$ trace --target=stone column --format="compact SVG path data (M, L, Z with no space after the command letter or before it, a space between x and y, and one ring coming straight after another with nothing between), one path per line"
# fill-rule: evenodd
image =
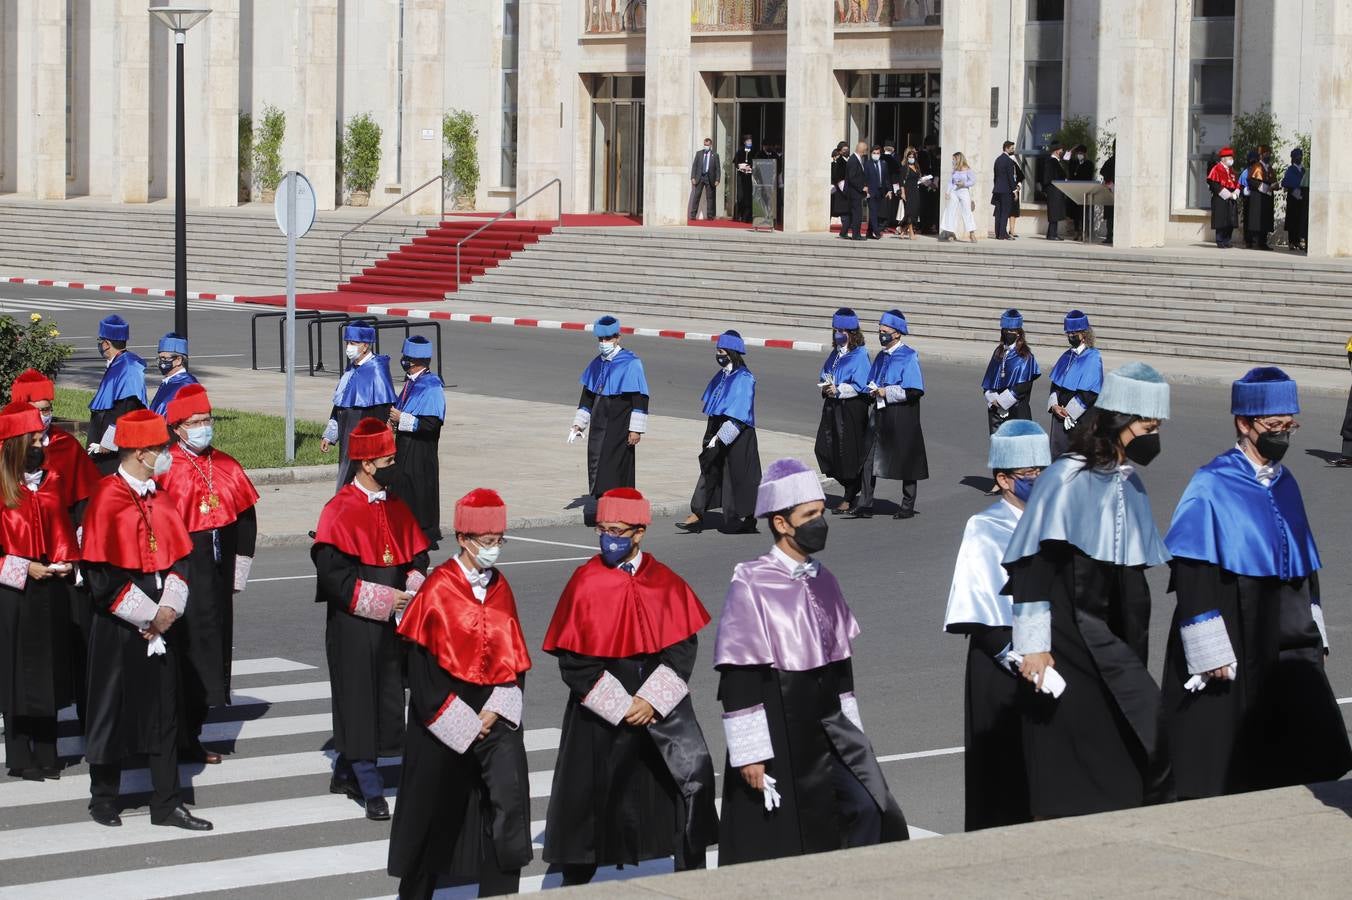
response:
M1314 111L1310 167L1311 183L1308 245L1310 257L1331 257L1352 255L1352 174L1338 162L1352 143L1352 11L1344 0L1315 0L1314 21L1320 23L1313 36L1312 56L1314 64L1315 96L1321 98Z
M1161 176L1160 151L1170 145L1171 71L1174 61L1174 40L1171 17L1159 15L1153 0L1112 0L1106 7L1105 28L1118 30L1114 44L1121 50L1111 72L1100 71L1100 81L1117 79L1118 100L1115 123L1117 136L1115 170L1114 246L1122 247L1163 247L1168 229L1170 202L1167 179Z
M49 3L19 4L28 8L26 23L20 18L20 42L27 41L32 49L28 68L19 70L32 72L29 143L31 163L24 179L23 152L19 155L20 191L31 191L36 200L63 199L67 196L66 156L66 4Z
M196 87L196 101L203 130L199 138L189 137L187 150L188 172L199 171L199 183L189 197L195 194L199 204L208 207L235 207L238 203L239 37L239 0L212 0L212 14L188 34L187 54L201 56L201 81ZM189 78L189 91L195 90Z
M687 220L692 150L690 39L690 10L680 2L648 4L645 43L645 69L644 192L643 196L644 224L648 226L684 225Z
M112 132L114 169L111 198L115 203L143 203L148 201L149 171L150 76L150 27L152 23L144 0L116 0L115 43L116 48L114 128Z
M943 10L943 33L941 63L942 79L942 116L940 137L941 167L941 212L951 200L942 196L950 180L953 153L963 152L976 177L976 186L972 193L978 236L985 236L986 228L983 222L990 208L987 202L991 188L992 163L1000 148L986 146L991 140L990 113L991 78L990 74L991 18L989 4L977 2L946 3Z
M288 145L292 150L284 161L284 168L296 168L307 176L315 190L318 210L332 210L335 206L337 114L338 65L337 0L304 0L299 20L300 32L295 43L297 84L291 108L287 111Z
M822 153L834 134L833 100L838 92L831 64L834 33L833 5L812 0L789 0L787 15L786 76L786 98L784 143L784 231L789 232L826 231L830 221L829 194L821 189Z
M445 85L443 48L445 24L445 0L409 0L405 7L404 82L403 188L407 193L442 171L443 150L441 130ZM443 206L436 185L425 189L404 204L406 213L422 216L438 216Z
M521 199L551 180L562 176L562 89L559 69L561 50L561 0L520 0L518 83L518 144L516 196ZM557 206L553 191L546 191L517 210L517 217L525 219L553 219ZM649 6L649 17L655 11Z

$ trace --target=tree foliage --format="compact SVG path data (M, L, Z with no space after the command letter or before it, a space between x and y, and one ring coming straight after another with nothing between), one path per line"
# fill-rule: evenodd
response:
M380 167L382 130L369 113L361 113L352 117L347 124L343 143L342 166L348 188L353 191L370 192L376 181Z
M446 150L443 165L443 173L449 183L449 191L457 206L472 208L481 176L478 158L478 130L474 115L470 111L455 109L444 114L442 124L443 140Z
M256 132L253 153L253 168L254 176L261 189L275 191L283 176L282 159L282 149L286 128L286 117L282 110L269 104L264 107L262 121Z
M60 332L55 321L44 318L39 312L29 314L26 322L0 314L0 391L5 402L9 402L9 389L17 375L28 368L34 368L53 380L73 351L71 346L59 341Z

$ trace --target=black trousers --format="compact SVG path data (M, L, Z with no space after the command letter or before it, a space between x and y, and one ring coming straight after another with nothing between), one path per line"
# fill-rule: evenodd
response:
M863 221L865 200L863 195L851 191L846 194L850 204L849 223L849 232L852 237L860 237Z
M180 804L177 752L177 728L171 725L163 730L154 752L146 754L152 781L152 795L150 801L151 822L156 823L164 821ZM91 808L98 804L117 806L123 764L110 764L93 764L89 766L91 786Z
M692 187L688 207L688 218L694 220L697 216L701 194L705 195L706 220L712 220L716 218L716 211L715 207L717 190L716 183L701 178Z
M1014 195L1010 193L995 193L995 222L997 239L1008 238L1008 220L1012 216Z
M876 481L877 477L874 472L875 459L877 452L877 440L870 436L869 447L865 457L858 489L858 507L870 510L874 502ZM913 512L918 494L918 482L914 480L902 480L903 497L900 506L902 512Z
M5 715L5 730L6 765L9 770L20 771L37 768L56 768L58 764L57 743L57 720L55 716L17 716Z
M484 857L480 864L478 890L478 897L502 896L519 893L520 883L520 869L506 870L499 869L495 850L491 841L484 841ZM431 900L437 888L438 873L423 871L418 874L400 879L398 893L399 900Z
M884 204L883 198L870 195L867 201L869 218L868 223L870 236L881 236L881 232L879 223L881 211Z
M588 884L594 877L598 867L596 864L581 864L577 865L564 865L560 867L562 878L561 886L576 886ZM707 868L706 851L701 850L694 853L677 852L673 859L675 872Z
M1050 240L1059 237L1060 218L1055 218L1049 215L1046 236Z

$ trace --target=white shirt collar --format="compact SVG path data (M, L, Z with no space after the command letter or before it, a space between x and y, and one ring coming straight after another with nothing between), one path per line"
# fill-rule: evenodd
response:
M23 474L24 484L27 489L32 492L37 492L41 485L45 472L42 470L30 473L25 471Z
M1002 497L1001 500L1012 512L1017 520L1022 517L1024 510L1012 503L1006 498Z
M779 564L784 567L789 575L796 578L802 573L810 577L815 577L820 565L810 557L803 563L798 562L786 553L777 545L772 545L771 553Z
M492 569L478 570L465 565L458 553L454 558L469 584L476 599L482 602L486 599L486 589L492 577Z
M174 371L167 375L162 377L162 384L183 376L187 374L186 368L181 368L175 371Z
M153 477L147 481L142 481L130 475L123 467L119 466L117 473L129 486L135 492L137 496L143 497L149 494L154 494L156 489L156 485Z
M1080 355L1087 349L1087 345L1083 341L1078 345L1070 348L1072 353L1076 355Z
M415 380L428 370L423 368L421 371L411 371L406 374L406 380L410 382L417 381Z
M1250 465L1253 470L1255 478L1265 487L1270 486L1271 482L1280 474L1282 467L1280 463L1260 464L1246 453L1241 443L1237 442L1236 448Z
M367 496L368 502L373 503L379 501L383 501L387 499L387 495L385 490L371 491L367 489L354 478L351 483L357 487Z
M620 564L621 566L626 565L632 566L633 572L632 574L636 574L640 568L643 556L643 551L637 550L633 558L625 561Z
M366 355L353 362L354 367L364 365L369 362L374 358L374 354L368 351Z
M881 351L890 355L893 353L903 345L903 342L899 340L894 340L892 344L885 348Z

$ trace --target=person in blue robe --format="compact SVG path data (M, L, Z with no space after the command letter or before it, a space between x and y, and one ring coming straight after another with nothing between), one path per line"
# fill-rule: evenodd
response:
M1304 248L1308 235L1309 197L1308 185L1309 181L1308 171L1303 164L1303 148L1297 147L1290 151L1290 164L1284 171L1280 186L1286 193L1286 205L1284 225L1287 234L1288 248L1291 252L1298 252Z
M1051 385L1048 408L1051 418L1049 429L1050 444L1053 458L1061 456L1069 447L1071 431L1088 410L1092 408L1102 386L1103 366L1100 352L1094 347L1095 336L1087 315L1079 310L1071 310L1064 318L1063 327L1069 347L1057 361L1050 375Z
M1014 420L1004 423L990 439L988 464L1002 492L994 504L968 519L957 557L944 620L944 632L968 637L964 698L964 727L965 830L970 831L1031 821L1025 766L1018 658L1012 651L1012 601L1002 593L1007 577L1001 562L1038 476L1052 462L1047 434L1034 421Z
M720 369L710 381L702 396L702 410L708 418L699 456L700 475L691 499L691 515L676 527L687 532L701 531L704 514L713 509L721 509L723 514L722 530L727 533L747 533L756 531L754 512L756 493L762 475L755 426L754 407L756 379L745 363L746 344L738 331L730 330L717 337L715 360Z
M924 382L917 352L901 341L902 336L909 333L907 322L901 310L893 309L883 314L880 320L879 337L882 348L873 359L865 385L870 403L868 445L862 470L861 495L853 515L864 518L871 517L876 479L881 478L902 480L903 496L894 519L908 519L914 517L919 481L928 478L927 456L920 416L920 401L924 394Z
M376 328L366 323L347 324L343 329L344 353L349 365L342 375L334 392L332 409L321 440L321 451L326 453L336 445L339 450L336 489L340 489L351 480L358 466L347 457L347 437L362 419L369 418L385 421L389 420L389 411L396 398L389 372L389 357L372 353L376 338Z
M189 347L187 339L171 331L159 340L157 347L157 362L162 380L150 404L150 409L157 414L162 416L166 414L169 402L173 400L181 388L189 384L198 384L198 379L187 370Z
M1002 561L1010 579L1004 589L1012 598L1012 650L1020 656L1024 749L1032 818L1053 818L1123 809L1171 799L1168 761L1160 740L1160 691L1146 668L1151 602L1145 571L1170 559L1154 523L1149 500L1136 468L1150 463L1160 452L1160 424L1170 415L1169 386L1152 367L1134 361L1107 375L1096 405L1072 435L1071 452L1052 463L1037 479Z
M1030 399L1033 382L1040 376L1040 370L1036 359L1026 341L1023 315L1016 309L1008 309L1000 316L1001 340L996 347L983 376L982 385L987 407L989 431L993 433L1007 419L1032 419Z
M1328 644L1319 584L1320 558L1294 474L1283 464L1299 412L1297 383L1276 367L1259 367L1233 383L1231 407L1238 444L1198 470L1180 500L1165 540L1173 559L1171 588L1178 602L1170 628L1163 683L1164 706L1176 786L1181 799L1339 779L1352 767L1352 753L1341 713L1323 667Z
M146 408L145 360L126 349L130 336L130 326L120 315L112 314L99 321L96 346L98 353L106 362L106 369L89 405L90 417L87 451L102 475L110 475L118 469L119 457L114 439L115 425L118 418L128 412Z
M604 314L594 322L593 333L597 341L598 355L591 360L579 379L582 389L577 410L567 439L570 444L587 432L589 495L596 500L608 490L620 487L634 487L636 483L636 448L646 430L650 395L642 363L638 356L620 346L621 325L616 317Z
M856 312L847 307L841 307L832 316L832 349L819 372L818 385L823 401L822 411L814 451L820 471L841 485L845 495L839 504L831 508L833 515L852 511L862 488L864 463L867 452L870 398L867 383L871 362Z
M395 492L412 510L432 549L437 549L440 538L439 441L446 414L445 389L442 380L430 368L433 347L426 337L414 335L404 341L400 363L406 379L394 407L390 408L388 420L396 439L396 462L400 470Z

